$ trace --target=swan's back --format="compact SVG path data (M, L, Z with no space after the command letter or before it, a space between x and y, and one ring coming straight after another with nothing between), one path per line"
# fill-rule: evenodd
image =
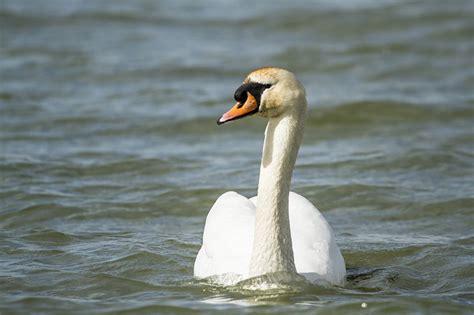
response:
M312 203L302 196L290 191L289 212L291 232L295 262L297 272L312 282L323 280L335 284L343 284L345 279L345 262L336 243L334 234L330 225L316 207Z
M198 254L194 268L195 277L202 278L225 274L235 274L240 276L234 279L242 280L248 277L253 243L256 205L256 197L249 199L234 192L227 192L218 198L207 216L203 238L203 244ZM289 196L289 209L290 225L295 263L297 272L312 282L325 281L335 284L343 284L345 277L345 265L344 260L337 246L331 227L319 211L305 198L295 193L291 192Z
M218 198L207 215L203 236L203 243L195 262L194 269L194 275L199 278L205 278L210 276L234 273L246 277L250 266L250 259L253 241L255 214L255 205L247 198L233 191L225 193Z

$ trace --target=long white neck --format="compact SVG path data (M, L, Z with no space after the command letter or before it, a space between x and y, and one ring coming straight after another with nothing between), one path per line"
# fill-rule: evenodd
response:
M249 276L257 276L273 272L283 271L296 273L290 228L289 215L289 196L292 173L303 133L305 112L306 112L306 101L304 98L300 101L305 103L297 109L279 117L270 119L265 132L265 136L258 189L254 241L250 265Z

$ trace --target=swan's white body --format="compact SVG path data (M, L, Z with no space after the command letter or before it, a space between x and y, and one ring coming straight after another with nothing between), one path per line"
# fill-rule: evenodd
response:
M236 276L222 279L232 279L229 283L249 278L250 264L254 234L256 203L256 197L249 199L235 192L226 192L218 198L207 216L203 239L203 245L198 254L194 268L195 277L202 278L218 275L234 275ZM335 284L343 284L345 276L345 263L336 243L331 227L319 211L304 197L291 191L289 201L289 212L290 226L296 271L311 282L325 281Z
M203 237L203 244L197 256L194 267L194 275L199 278L224 275L235 275L231 278L220 278L239 280L275 272L299 273L311 282L325 281L334 284L343 285L346 273L344 260L336 243L331 227L322 215L307 199L289 190L293 168L302 137L306 108L306 101L304 89L291 73L285 70L273 68L265 68L253 72L247 77L246 82L262 82L272 88L263 91L258 112L263 116L270 118L266 130L257 196L249 199L234 192L228 192L219 197L207 216ZM238 109L248 105L246 100Z

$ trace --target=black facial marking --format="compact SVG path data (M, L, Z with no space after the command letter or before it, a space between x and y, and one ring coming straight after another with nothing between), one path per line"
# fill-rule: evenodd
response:
M247 100L248 95L247 92L249 92L255 99L257 103L257 107L253 110L243 115L232 118L223 122L220 121L220 117L217 121L217 124L220 125L227 122L238 119L255 114L259 111L261 96L265 89L270 88L272 84L265 84L250 82L252 83L246 83L242 85L235 91L234 96L235 99L238 103L238 108L242 107Z
M272 84L265 84L250 82L251 83L246 83L242 85L235 91L234 95L234 99L241 104L240 105L240 106L244 106L243 105L247 99L247 92L248 92L254 96L257 102L257 105L260 106L260 104L261 96L264 90L272 86L270 85Z

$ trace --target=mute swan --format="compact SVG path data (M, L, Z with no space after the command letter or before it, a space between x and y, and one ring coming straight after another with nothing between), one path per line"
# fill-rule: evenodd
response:
M261 115L269 120L265 133L257 196L249 199L235 192L226 192L218 198L207 216L203 236L203 244L197 255L194 267L194 275L198 278L231 274L235 275L241 280L276 272L298 273L311 282L325 281L332 284L343 285L346 272L345 263L334 237L331 227L319 211L305 198L290 191L291 176L303 134L307 105L304 88L291 72L278 68L261 68L250 73L235 93L234 97L237 103L217 121L218 125L253 114Z

